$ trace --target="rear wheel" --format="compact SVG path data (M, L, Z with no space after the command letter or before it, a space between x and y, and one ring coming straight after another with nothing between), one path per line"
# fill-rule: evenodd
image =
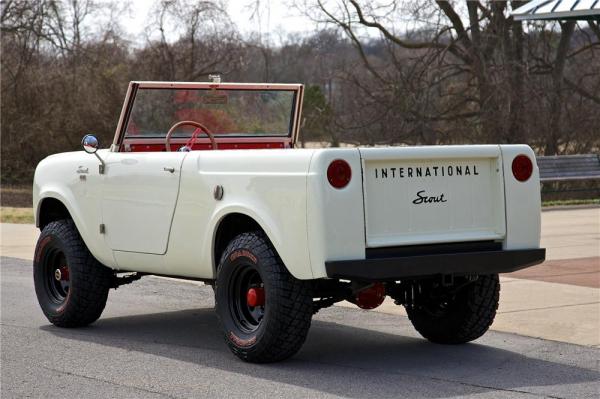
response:
M312 296L309 283L296 279L288 272L269 241L262 232L242 233L232 240L222 255L218 270L215 289L216 309L226 342L231 351L242 360L259 363L279 361L294 355L304 343L310 326L312 314Z
M88 325L99 318L105 306L109 290L112 282L113 272L98 262L90 253L80 236L72 220L60 220L49 223L41 232L35 251L33 266L33 274L36 293L40 307L50 322L61 327L76 327Z
M416 330L425 338L432 342L446 344L460 344L474 340L482 336L489 328L493 322L498 307L500 287L498 274L479 276L476 281L467 284L455 292L456 287L432 287L425 288L420 305L406 308L408 316ZM436 290L435 294L427 290Z

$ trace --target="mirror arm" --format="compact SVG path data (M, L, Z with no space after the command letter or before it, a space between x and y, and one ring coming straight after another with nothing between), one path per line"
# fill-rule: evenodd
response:
M102 158L95 152L93 154L97 157L101 164L99 166L99 174L104 174L106 166L106 165Z
M99 169L99 174L105 174L106 165L104 161L97 153L99 145L97 138L91 134L86 134L83 138L81 144L85 152L90 154L94 154L100 162ZM111 148L112 151L112 145Z

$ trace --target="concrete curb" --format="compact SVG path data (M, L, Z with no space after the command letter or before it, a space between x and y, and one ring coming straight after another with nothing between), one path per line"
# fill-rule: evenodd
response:
M574 210L593 209L597 208L600 209L600 205L596 204L583 204L581 205L566 205L548 206L542 207L542 212L548 212L564 210Z

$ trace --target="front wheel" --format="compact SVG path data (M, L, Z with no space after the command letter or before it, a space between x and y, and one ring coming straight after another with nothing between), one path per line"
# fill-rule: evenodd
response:
M216 311L228 346L233 353L244 361L262 363L279 361L294 355L304 343L310 326L312 314L312 295L309 283L296 279L288 272L269 241L262 232L242 233L232 240L222 255L218 269L215 290Z
M97 261L88 250L72 220L58 220L50 223L43 228L36 246L33 265L33 273L35 289L39 304L43 312L51 323L60 327L78 327L88 325L99 318L105 306L113 275L112 271Z
M482 336L489 328L493 322L498 307L500 287L498 274L479 276L477 280L467 284L455 292L456 287L435 287L429 286L424 289L424 297L429 297L416 306L410 306L406 308L408 316L416 330L425 338L432 342L444 344L460 344L474 340Z

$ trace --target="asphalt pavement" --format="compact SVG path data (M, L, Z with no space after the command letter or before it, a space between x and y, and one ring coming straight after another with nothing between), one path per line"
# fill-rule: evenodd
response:
M432 345L419 337L405 316L334 307L320 311L315 317L306 344L295 357L285 362L266 365L247 364L234 357L225 346L214 315L212 288L179 281L148 277L110 293L107 307L101 319L89 327L78 329L62 329L50 325L37 305L32 279L31 261L2 256L0 269L1 289L1 398L159 398L221 398L327 398L334 397L357 398L443 398L450 397L507 398L549 397L556 398L598 398L600 393L600 349L492 331L473 343L459 346Z

